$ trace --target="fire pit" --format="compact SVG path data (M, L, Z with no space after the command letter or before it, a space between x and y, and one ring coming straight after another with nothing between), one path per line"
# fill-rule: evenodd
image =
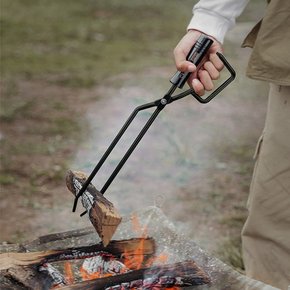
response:
M18 245L7 245L1 247L0 266L1 271L0 279L1 289L103 289L223 289L265 289L269 290L274 288L254 280L245 277L206 253L187 237L176 234L175 228L163 214L159 208L151 207L124 219L108 246L104 247L93 228L88 228L40 237L36 240ZM135 227L132 231L132 222Z

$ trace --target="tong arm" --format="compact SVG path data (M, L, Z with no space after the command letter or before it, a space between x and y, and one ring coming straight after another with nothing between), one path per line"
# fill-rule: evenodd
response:
M80 196L84 193L90 183L98 172L120 139L139 112L143 110L158 106L159 102L159 99L158 101L147 103L136 107L127 120L116 136L113 140L110 145L105 152L102 157L93 170L86 181L83 185L79 192L75 197L75 198L72 211L75 212L77 205L78 200ZM104 188L99 192L104 193Z

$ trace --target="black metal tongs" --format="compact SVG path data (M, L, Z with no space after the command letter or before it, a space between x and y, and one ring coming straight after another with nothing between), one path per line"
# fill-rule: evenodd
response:
M133 120L140 111L155 107L156 108L138 135L122 158L117 166L100 191L100 193L104 194L129 157L143 137L153 122L166 105L185 97L191 95L201 103L205 104L209 102L227 86L234 80L236 74L234 70L222 54L217 52L218 56L231 75L219 87L208 96L204 98L196 94L193 89L189 89L178 94L174 95L173 94L177 88L182 89L184 85L190 76L190 72L183 72L177 71L171 79L170 81L172 85L169 90L164 96L164 97L153 102L147 103L136 107L129 117L97 164L89 176L76 196L74 201L73 210L71 211L75 212L78 200L86 190L88 186L104 163L114 148ZM187 56L187 60L191 62L197 66L201 64L201 62L212 44L213 40L202 34L198 39ZM81 216L85 214L85 211Z

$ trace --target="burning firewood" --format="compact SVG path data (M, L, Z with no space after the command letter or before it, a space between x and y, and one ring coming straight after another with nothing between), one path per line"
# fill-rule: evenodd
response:
M51 289L51 287L60 287L63 289L104 289L108 290L117 289L165 289L168 287L183 287L210 283L210 279L206 272L193 261L186 261L173 264L161 265L159 264L152 267L153 263L159 263L164 260L155 255L155 241L151 238L134 238L129 240L111 241L106 248L102 243L93 245L37 252L17 253L4 253L0 254L0 275L6 278L5 283L15 283L25 289L33 290L38 289ZM135 267L135 262L139 262L139 266ZM50 241L53 238L49 236Z
M151 289L155 287L162 289L175 286L182 287L207 284L210 283L210 279L206 272L205 272L193 261L186 261L168 265L155 266L150 268L143 268L138 270L134 270L123 274L100 278L90 280L77 283L76 284L62 287L63 290L76 290L78 289L87 290L108 289L106 290L117 289Z
M36 252L20 253L11 252L5 253L0 253L0 270L5 270L19 266L28 266L37 265L59 261L66 260L83 259L96 256L98 252L107 251L116 256L121 256L125 251L129 256L134 255L140 246L142 240L142 249L144 255L151 255L155 253L155 244L153 238L140 239L142 238L135 238L133 239L124 240L118 241L111 241L105 248L101 243L95 245L56 250L52 250Z
M84 193L81 198L82 203L89 215L90 220L95 228L102 241L105 247L108 244L116 230L121 221L121 218L113 204L106 199L91 183L89 185ZM75 171L68 171L66 178L66 183L69 190L75 195L77 195L87 178L87 177L84 173Z
M138 256L142 245L142 253L146 258L155 254L155 243L153 238L133 238L128 240L112 241L106 247L101 243L95 245L76 247L64 249L20 253L14 252L0 253L0 276L2 275L11 281L15 281L26 289L48 289L47 287L71 285L70 279L53 266L54 261L59 265L62 261L64 265L72 265L71 263L76 260L80 262L85 259L82 266L84 273L90 276L91 273L95 272L96 268L101 267L100 273L119 274L128 271L127 267L117 258L122 259L124 253L131 257Z

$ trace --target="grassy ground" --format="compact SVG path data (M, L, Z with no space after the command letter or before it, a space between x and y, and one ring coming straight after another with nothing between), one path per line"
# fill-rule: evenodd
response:
M0 137L1 163L0 177L1 195L0 205L1 217L1 240L16 242L31 238L31 225L34 213L42 209L54 207L56 198L60 200L68 193L63 193L63 175L77 149L78 144L87 133L83 117L87 107L99 97L92 89L106 81L108 85L119 86L109 81L109 77L127 71L137 73L151 67L172 64L172 49L184 33L187 22L191 15L192 0L178 1L126 0L122 1L112 0L107 1L51 0L2 0L1 5L1 103L0 111L1 133ZM242 268L240 253L239 232L244 220L244 200L235 207L221 222L233 235L229 243L221 246L220 257L237 268ZM244 192L247 192L252 162L248 147L242 147L231 154L241 160L244 164ZM224 188L219 191L214 191L211 202L220 203L219 196ZM249 9L243 19L251 18L252 13ZM254 1L253 5L259 5L260 1ZM27 219L31 222L22 222Z
M63 183L64 170L71 159L83 134L85 134L85 127L81 120L85 110L98 96L88 92L89 88L102 82L108 77L126 71L138 71L150 66L170 63L172 50L183 30L190 13L188 9L190 2L166 1L85 1L72 0L68 1L47 0L5 1L1 3L1 107L0 115L1 125L1 170L0 174L2 219L5 228L10 228L0 239L15 241L25 238L25 229L17 226L15 232L8 224L20 218L11 215L10 207L22 208L24 216L28 216L43 203L50 203L49 191L54 190Z
M20 136L22 142L15 144L16 138L3 138L2 143L2 165L3 173L0 179L3 187L20 179L15 177L15 170L11 171L11 167L23 168L17 164L20 157L35 154L43 154L53 155L51 146L62 147L62 140L68 136L72 139L77 139L78 114L75 113L76 106L72 102L74 91L67 89L53 95L47 91L47 98L43 97L41 93L30 95L30 91L35 89L29 87L27 82L39 83L39 92L48 89L50 84L79 89L93 86L101 82L108 77L129 70L139 70L157 64L168 64L171 60L171 49L177 41L190 14L189 8L190 0L181 4L177 1L170 2L162 1L156 3L150 1L61 1L31 0L33 1L2 1L1 24L1 105L0 118L5 136L6 127L17 128L17 124L24 122L29 122L25 128L25 132L19 132L15 137ZM54 141L54 146L48 143L40 135L47 136L59 136L58 140ZM81 107L86 98L82 96L77 97L78 107ZM34 138L43 139L36 142L28 141L32 134ZM51 112L59 114L53 118ZM29 174L33 176L33 172L29 168ZM37 118L37 130L34 129ZM16 160L11 163L11 156ZM163 22L168 19L166 26ZM178 9L179 13L174 13Z
M171 59L171 48L175 45L184 29L191 12L187 9L192 5L190 1L146 1L89 1L55 1L41 0L15 1L2 1L2 17L1 21L2 33L2 70L5 78L15 79L15 76L27 79L42 79L55 83L69 85L77 87L86 87L100 82L110 75L129 70L136 70L156 64L169 64Z

